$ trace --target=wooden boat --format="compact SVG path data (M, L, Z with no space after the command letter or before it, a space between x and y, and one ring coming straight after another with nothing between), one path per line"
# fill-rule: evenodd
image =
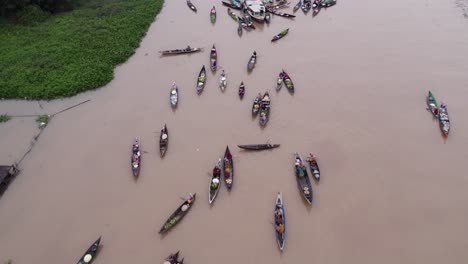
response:
M228 146L227 146L225 151L224 158L224 164L223 169L224 175L224 179L228 190L231 190L233 182L234 170L233 163L233 159L230 151Z
M211 23L215 23L216 21L216 10L215 6L213 6L210 12L210 17Z
M327 8L335 5L336 4L336 0L321 0L321 6Z
M230 0L230 3L240 9L243 9L244 7L244 1L242 0Z
M306 13L309 12L312 6L311 0L303 0L303 2L301 6L301 8L305 14Z
M284 207L282 197L282 193L278 192L276 200L275 203L274 218L274 222L276 239L280 250L283 250L285 244L286 232L286 220Z
M255 116L259 113L261 104L261 99L262 97L260 93L259 93L255 99L254 100L252 108L252 115Z
M289 30L289 28L286 29L282 31L278 34L274 36L271 40L273 42L278 40L282 38L286 35L288 34Z
M286 87L291 93L294 93L294 85L292 81L292 80L288 74L283 70L283 80Z
M159 232L161 234L166 232L176 225L186 214L189 211L193 204L195 200L196 196L196 194L189 194L189 198L183 202L167 220L161 228Z
M270 12L266 12L265 17L265 21L268 25L269 24L271 20L271 16Z
M247 30L255 29L255 27L250 17L248 16L242 17L238 16L238 20L241 22L242 22L243 27Z
M448 114L448 112L446 104L442 103L441 104L439 108L439 121L440 127L445 137L447 137L449 133L450 127L450 122Z
M239 148L247 150L258 151L272 149L276 148L280 146L280 144L252 144L250 145L238 145Z
M239 10L243 9L241 7L234 4L228 2L222 1L222 3L223 5L228 7L231 8L238 10Z
M279 91L281 88L283 84L283 72L280 72L280 73L277 80L276 86L276 90Z
M164 157L165 154L167 150L168 146L168 132L166 124L165 124L163 128L161 129L159 145L160 147L160 154L161 158Z
M178 88L175 82L173 82L170 92L170 103L172 107L176 107L178 102L179 95L178 90Z
M175 264L179 263L178 258L180 252L178 251L174 254L170 254L165 260L163 264Z
M77 263L78 264L88 264L93 262L91 261L93 261L99 246L100 245L101 237L99 237L88 249L80 259Z
M269 119L270 111L270 102L271 104L269 93L267 92L266 91L262 99L260 107L260 117L259 122L261 126L265 126Z
M213 46L210 53L210 66L212 71L216 71L217 67L217 52L214 44Z
M312 10L312 17L314 17L318 15L321 10L321 7L319 6L315 6L317 7L313 7Z
M280 9L289 7L290 3L291 2L284 1L280 1L276 4L269 4L267 7L268 10L275 9Z
M293 7L293 12L296 12L302 5L302 0L299 0L297 4Z
M196 90L197 88L197 93L200 94L203 90L205 86L206 82L206 72L204 64L202 68L199 73L197 81L197 85Z
M230 16L233 20L237 22L238 21L236 13L234 12L233 12L229 7L227 11Z
M252 71L255 66L257 59L257 55L256 51L254 51L252 56L250 57L247 67L248 71Z
M212 177L209 184L209 203L211 204L215 199L217 195L221 185L221 177L222 165L222 161L223 160L219 159L213 170Z
M19 169L14 164L12 165L0 165L0 196L4 193L11 182L19 172Z
M301 193L305 199L309 204L312 204L312 188L308 174L305 166L302 161L302 160L297 152L294 154L295 164L295 172L296 178L298 185L298 187Z
M140 141L138 137L136 137L133 144L132 149L131 164L132 170L134 177L138 177L140 172L141 164L141 158L140 145Z
M195 12L197 12L197 11L196 7L192 4L190 0L187 0L187 4L190 9Z
M227 86L227 80L224 70L223 70L220 76L219 82L219 86L222 91L224 92Z
M239 91L238 92L240 99L244 99L243 98L245 94L245 87L243 82L242 81L239 87Z
M272 11L274 10L269 10L269 12L275 15L281 16L282 17L291 18L295 18L296 16L294 15L282 12Z
M202 48L192 48L189 46L186 47L188 48L182 49L169 50L159 51L159 53L161 53L163 55L173 55L184 54L197 52L202 50Z
M428 108L428 110L432 113L435 118L438 118L439 114L439 108L436 100L431 91L429 91L427 96L426 101Z
M239 37L241 37L243 32L242 28L242 24L239 20L238 25L239 23L237 30L237 34L238 32Z
M315 156L311 153L310 152L309 156L306 161L310 164L309 165L311 172L312 175L317 182L320 181L320 170Z

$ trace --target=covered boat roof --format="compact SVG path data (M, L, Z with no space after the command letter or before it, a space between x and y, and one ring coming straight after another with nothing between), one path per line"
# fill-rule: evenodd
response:
M264 5L261 1L257 0L249 0L251 1L246 1L246 4L252 11L257 12L266 10Z

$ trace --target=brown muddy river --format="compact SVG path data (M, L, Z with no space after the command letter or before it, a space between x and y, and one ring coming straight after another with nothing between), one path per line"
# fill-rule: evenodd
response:
M161 263L168 254L179 250L187 263L463 263L468 257L468 178L464 165L468 156L468 88L468 21L453 0L340 1L314 18L299 11L294 21L274 16L270 25L262 25L238 38L236 25L220 2L193 0L199 11L195 14L182 1L168 1L134 55L115 70L115 79L106 87L68 99L42 102L43 111L36 102L0 101L0 113L21 114L50 113L87 99L92 101L53 118L30 153L21 164L22 171L0 200L0 263L12 258L13 263L76 263L93 241L102 234L102 246L94 263ZM0 162L6 164L19 160L37 129L33 118L17 118L0 125ZM305 204L297 189L293 168L293 154L296 150L304 156L308 152L317 153L322 174L320 184L313 183L314 199L312 208ZM223 185L213 206L208 205L209 174L228 144L234 156L235 175L233 188L230 194ZM451 135L444 141L437 123L425 109L425 96L430 88L438 100L447 102L452 122ZM197 192L196 204L179 225L162 238L157 232L165 220L181 203L180 196ZM283 192L287 221L287 236L284 252L278 250L272 224L275 197L278 191ZM256 94L269 90L271 95L271 119L263 130L251 116L251 104ZM134 136L140 136L144 152L140 177L135 182L130 169L131 144ZM276 77L283 67L296 84L296 94L275 90ZM269 140L282 146L276 150L256 153L240 151L235 144L263 143ZM158 50L183 48L187 45L205 48L201 53L161 58ZM165 158L160 158L157 143L160 127L168 125L170 143ZM196 78L202 65L207 67L208 83L199 97L195 88ZM209 50L214 42L218 50L220 67L214 76L209 69ZM169 105L169 90L174 80L179 86L180 98L178 107L174 112ZM251 75L246 72L247 60L255 49L259 60ZM228 86L223 94L217 86L220 69L226 70ZM275 43L270 43L271 37L288 27L290 34ZM219 15L215 25L210 24L209 11L214 3ZM242 102L237 95L237 88L242 80L247 91ZM292 5L285 12L292 13Z

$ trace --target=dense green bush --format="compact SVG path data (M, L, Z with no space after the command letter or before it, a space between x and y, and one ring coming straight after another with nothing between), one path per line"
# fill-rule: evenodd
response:
M0 16L6 16L14 14L16 12L21 10L26 7L31 5L35 5L47 12L54 13L71 10L75 1L71 0L0 0Z
M43 22L47 20L50 16L51 14L48 12L43 10L36 5L29 5L24 8L16 13L16 17L18 18L18 21L24 24L33 24Z
M134 51L138 46L148 27L161 8L163 0L101 0L97 1L80 1L81 5L70 12L50 17L46 21L32 25L13 24L0 21L0 98L47 99L74 95L80 92L102 86L109 82L113 77L113 67L117 64L124 62Z

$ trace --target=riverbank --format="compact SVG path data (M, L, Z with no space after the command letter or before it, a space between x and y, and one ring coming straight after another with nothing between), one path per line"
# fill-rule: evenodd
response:
M120 63L125 62L134 52L148 28L163 5L163 0L116 0L94 1L81 0L73 11L53 15L40 22L30 21L26 24L15 24L2 20L0 26L0 98L41 99L47 99L70 96L84 91L102 86L112 80L115 66Z

